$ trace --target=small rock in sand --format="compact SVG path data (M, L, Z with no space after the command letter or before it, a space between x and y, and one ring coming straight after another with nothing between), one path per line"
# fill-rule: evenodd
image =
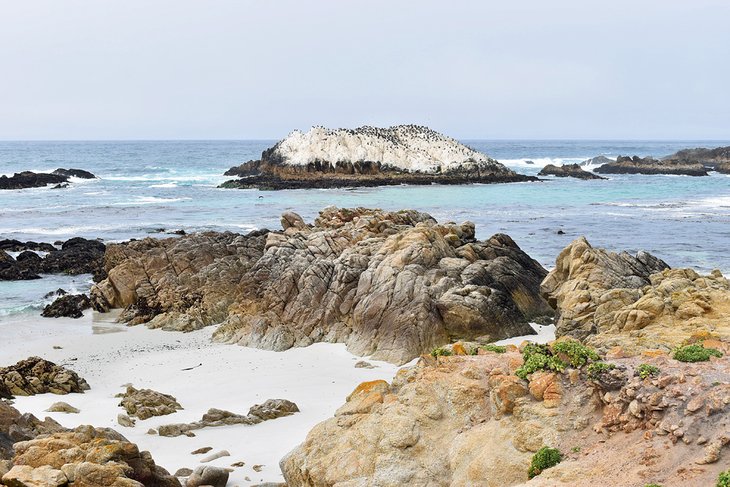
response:
M252 467L255 472L261 472L264 466L265 465L255 465Z
M156 429L152 428L150 428L147 432L148 435L157 435L158 433Z
M243 467L245 464L245 462L241 461L237 462L236 462L232 464L231 463L231 467Z
M148 419L154 416L160 416L174 413L183 408L172 395L165 394L149 389L135 389L132 385L126 387L126 392L121 395L122 399L120 406L124 407L128 415L137 417L142 420Z
M202 486L225 487L228 481L229 475L229 471L223 468L212 466L200 466L189 476L186 482L186 487L198 487Z
M124 427L134 427L136 421L128 416L128 415L122 413L118 414L117 419L118 424Z
M210 451L214 448L210 447L202 447L191 452L191 454L195 455L208 453Z
M61 350L63 347L56 345L55 346L54 344L53 349L57 350Z
M190 476L193 472L193 470L188 468L180 468L175 472L174 476L177 477L186 477Z
M200 463L207 463L216 459L227 456L230 456L230 453L226 450L222 450L215 453L209 455L205 457L200 460Z
M359 361L354 365L356 369L357 368L361 368L372 369L377 367L366 361Z
M80 412L80 410L72 406L65 402L56 402L51 405L45 412L55 412L70 413L75 414Z

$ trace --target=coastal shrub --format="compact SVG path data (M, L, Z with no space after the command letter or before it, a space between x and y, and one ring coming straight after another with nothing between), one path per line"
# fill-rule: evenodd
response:
M567 366L572 366L579 369L589 361L598 361L599 357L596 352L576 341L564 341L553 344L552 349L547 345L527 343L522 352L524 364L515 371L516 375L522 379L526 379L528 375L538 370L551 370L557 372L563 372ZM565 362L562 357L566 357L568 362Z
M638 366L636 371L636 375L638 375L642 380L648 377L654 377L659 375L660 371L658 367L649 364L643 363Z
M449 356L453 355L452 351L446 348L442 347L438 347L431 352L431 355L435 358L436 358L440 356Z
M502 346L493 344L487 344L481 346L477 348L477 350L480 348L486 351L489 351L497 353L505 353L506 351L506 346Z
M659 484L653 483L649 484L646 484L645 487L663 487Z
M571 340L564 341L558 342L553 345L553 350L555 353L564 354L568 356L570 363L573 367L579 368L585 365L589 360L594 361L598 361L599 357L597 353L590 348L583 345L579 342Z
M589 378L596 379L603 373L615 368L615 365L608 363L598 361L600 362L595 362L590 364L587 368Z
M531 464L528 470L528 477L531 479L539 474L546 469L550 468L560 463L562 459L562 455L558 449L548 447L544 446L533 455Z
M710 348L705 348L699 344L691 344L675 349L673 353L673 358L682 362L693 362L708 361L711 356L722 357L722 353L716 349Z
M718 479L716 486L717 487L730 487L730 470L727 470L720 473Z

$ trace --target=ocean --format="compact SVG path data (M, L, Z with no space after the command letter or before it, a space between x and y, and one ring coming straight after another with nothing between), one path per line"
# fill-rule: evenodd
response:
M567 178L550 178L545 182L458 186L405 186L361 189L268 191L221 189L216 187L227 179L224 170L258 156L275 141L205 141L35 142L0 142L0 175L26 170L50 171L60 167L86 169L100 177L95 180L75 180L68 189L31 189L0 192L0 238L53 242L79 236L113 242L150 236L163 237L176 230L191 232L210 230L245 233L258 228L280 229L279 216L286 210L296 211L310 222L327 205L395 209L412 208L429 213L440 221L474 221L480 240L498 232L509 234L525 251L549 269L560 251L578 236L585 236L594 245L618 251L648 250L674 267L690 267L704 273L716 268L730 273L730 176L713 173L708 177L616 175L605 181L586 181ZM520 173L534 175L547 163L559 164L579 162L600 155L611 157L619 155L664 156L683 148L730 145L729 141L466 140L462 142L491 156ZM37 281L0 282L0 320L21 313L38 313L46 293L60 287L82 291L90 288L90 276L49 276Z

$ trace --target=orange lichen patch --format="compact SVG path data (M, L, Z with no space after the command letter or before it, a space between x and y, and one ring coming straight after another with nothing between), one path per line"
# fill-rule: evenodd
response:
M703 342L707 340L715 340L719 338L718 334L713 333L708 330L699 330L692 333L688 339L686 340L688 344L696 343L699 342Z
M626 357L626 353L624 349L623 348L619 346L615 346L608 350L605 355L605 358L610 360L611 359L615 359L624 358Z
M510 370L510 371L514 372L516 370L524 364L524 360L522 356L520 355L513 355L508 358L508 360L507 364Z
M468 354L465 348L461 342L456 342L452 347L452 353L455 355L468 355Z
M717 339L707 339L702 341L703 348L711 348L719 350L726 352L728 348L727 344Z
M644 357L651 358L659 357L667 355L667 352L663 350L655 349L647 349L649 350L644 350L641 355Z
M348 402L352 398L361 394L367 394L373 392L380 392L381 394L387 392L389 388L388 382L384 380L376 380L372 381L367 381L360 384L355 388L353 392L347 398Z

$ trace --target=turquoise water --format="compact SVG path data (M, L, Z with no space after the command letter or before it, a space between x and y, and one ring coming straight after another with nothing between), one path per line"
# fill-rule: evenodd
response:
M58 167L82 168L94 172L101 179L77 182L66 190L36 189L0 192L0 237L52 242L78 236L117 241L157 234L156 229L196 231L221 230L244 232L257 228L279 228L279 215L286 210L296 211L309 221L327 205L378 207L391 209L412 208L428 212L441 221L474 221L481 239L498 232L510 234L520 246L545 266L551 267L558 252L573 239L584 234L593 245L627 251L648 250L675 266L689 266L704 272L716 268L730 272L730 177L714 173L702 178L675 176L614 176L605 182L555 178L544 182L492 185L366 188L350 190L299 190L272 192L217 189L217 185L229 178L221 175L228 168L259 156L273 141L180 141L172 142L0 142L0 175L22 170L52 170ZM545 163L573 163L599 155L666 155L686 147L730 145L728 141L464 141L522 173L535 175ZM52 278L20 284L0 282L0 315L40 304L40 296L61 285Z

